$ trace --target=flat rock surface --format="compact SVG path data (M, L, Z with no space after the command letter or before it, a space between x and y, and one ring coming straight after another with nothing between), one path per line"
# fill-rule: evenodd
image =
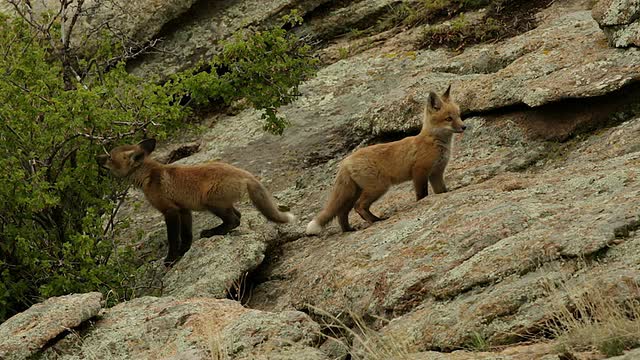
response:
M163 294L184 297L198 297L202 296L220 298L225 298L228 293L228 289L242 285L233 283L262 263L267 243L258 239L253 235L239 235L237 236L217 236L196 241L189 252L168 271L163 281L164 286Z
M42 349L48 342L67 330L75 328L85 321L96 316L101 308L102 294L97 292L92 293L69 295L49 298L42 303L34 305L29 309L10 318L0 325L0 359L12 360L25 359Z
M626 48L631 46L640 47L640 1L636 0L601 0L597 2L592 10L592 15L604 31L609 40L609 43L613 46L621 48Z
M234 359L256 359L265 354L274 354L273 359L299 359L291 354L300 353L306 355L300 359L326 360L318 350L311 347L319 335L320 327L305 314L295 311L287 311L277 314L244 308L237 302L225 299L195 298L180 300L170 297L142 297L116 306L108 310L90 328L88 334L81 337L69 336L44 356L49 359L78 359L90 356L94 359L208 359L217 356Z

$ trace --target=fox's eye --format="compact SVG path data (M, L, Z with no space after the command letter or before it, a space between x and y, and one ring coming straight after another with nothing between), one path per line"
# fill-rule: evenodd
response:
M453 118L449 116L450 117L445 118L447 119L445 120L450 122L453 121Z

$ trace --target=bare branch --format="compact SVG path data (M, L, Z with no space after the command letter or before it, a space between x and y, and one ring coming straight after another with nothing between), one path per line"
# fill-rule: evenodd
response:
M94 135L93 132L89 133L78 133L77 135L91 140L99 142L101 144L105 144L113 142L133 135L140 131L145 132L147 127L150 125L158 126L154 121L159 115L143 123L137 127L127 132L123 133L119 133L112 136L106 136Z
M135 58L151 49L155 48L158 43L163 40L159 38L151 40L144 44L140 44L138 47L133 46L129 46L127 50L126 46L123 55L116 56L106 61L104 67L109 68L114 66L121 61L127 61Z
M33 94L35 95L42 100L50 104L54 103L49 99L46 98L41 95L36 93L32 93L28 88L17 83L11 79L10 79L3 75L3 79L8 83L22 90L27 93Z
M78 0L77 6L70 23L68 27L68 29L65 41L67 42L63 42L63 46L65 49L69 49L70 41L73 30L81 13L82 13L84 2L84 0ZM61 0L64 1L66 0Z
M130 188L130 184L126 189L121 192L116 194L116 198L118 201L116 206L111 212L109 220L105 226L103 230L103 236L107 236L108 232L113 230L115 226L115 218L120 208L123 203L128 192ZM115 243L113 245L114 250L116 248Z
M41 32L42 28L33 19L33 12L29 1L27 0L24 1L26 10L26 14L20 5L22 1L20 0L7 0L13 7L19 16L23 19L32 27L36 29Z

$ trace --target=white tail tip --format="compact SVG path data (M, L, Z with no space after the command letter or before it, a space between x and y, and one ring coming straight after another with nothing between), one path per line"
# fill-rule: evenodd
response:
M296 222L297 219L295 215L289 212L286 213L287 221L288 223L292 223Z
M306 234L309 235L318 235L322 230L322 226L315 220L313 220L307 225L306 230Z

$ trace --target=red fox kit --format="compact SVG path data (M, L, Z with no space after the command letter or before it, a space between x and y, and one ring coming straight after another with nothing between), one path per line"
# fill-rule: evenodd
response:
M190 249L192 238L192 222L191 211L209 211L221 219L223 224L201 232L200 237L210 237L214 235L223 235L240 225L241 213L233 206L246 192L254 205L268 220L278 223L289 223L295 218L290 212L279 212L270 194L264 187L251 173L222 162L214 162L198 165L165 165L149 158L156 145L155 139L147 139L136 145L125 145L114 148L109 155L98 156L98 163L111 171L113 175L127 179L137 187L142 189L148 201L164 215L168 238L169 250L164 264L171 264Z
M405 138L394 142L374 145L357 150L341 162L333 190L325 207L307 226L306 231L308 235L318 234L327 223L337 216L342 232L353 231L348 221L348 215L352 207L367 222L371 223L382 220L369 211L370 206L386 192L390 186L412 180L418 201L428 195L428 181L436 194L448 191L442 176L449 159L452 134L463 132L466 128L461 119L459 107L450 96L450 85L441 97L431 91L424 112L422 130L418 135Z

